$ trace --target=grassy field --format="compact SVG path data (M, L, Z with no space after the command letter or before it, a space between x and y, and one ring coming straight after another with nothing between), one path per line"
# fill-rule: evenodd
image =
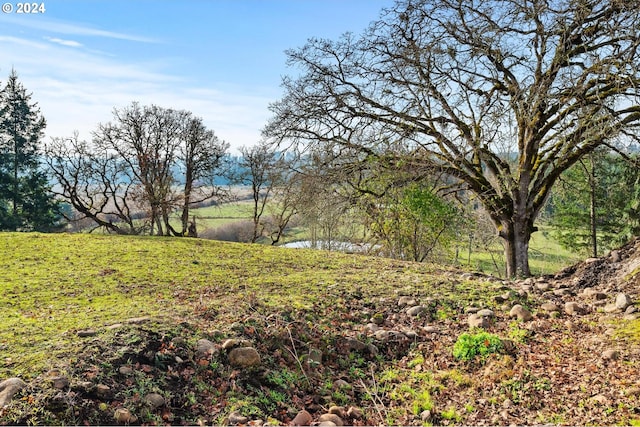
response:
M499 280L443 266L322 251L219 242L199 239L66 234L0 233L0 380L16 376L30 383L10 406L0 409L0 424L42 425L111 424L124 407L137 417L128 424L225 425L234 414L274 425L290 423L296 412L306 407L316 418L330 407L359 407L363 414L345 416L352 424L423 425L496 424L516 422L523 424L628 424L637 422L635 413L637 365L632 358L599 370L592 358L608 344L597 316L579 320L541 316L528 327L508 317L509 306L518 303L534 310L541 302L537 297L508 290L509 305L500 305L508 288ZM255 347L262 357L259 368L243 369L232 365L225 346L227 337ZM483 336L467 325L468 307L492 308L497 317ZM415 317L398 304L400 296L409 296L422 304L425 314ZM213 342L213 353L203 359L196 350L204 338ZM166 405L151 410L145 397L151 393L162 396ZM63 374L71 384L62 390L53 387L51 378ZM637 331L637 323L616 323L624 331ZM384 328L380 337L371 333L370 321ZM484 354L480 360L455 355ZM600 392L597 403L591 397Z

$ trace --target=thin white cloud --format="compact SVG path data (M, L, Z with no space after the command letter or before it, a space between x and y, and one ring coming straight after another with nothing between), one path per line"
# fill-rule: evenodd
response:
M104 30L80 24L74 24L43 19L19 19L15 17L19 15L0 15L0 22L4 21L14 25L44 31L61 34L109 38L130 41L146 43L157 43L161 41L156 39L133 34L128 34Z
M56 43L64 46L78 48L76 47L81 47L84 46L80 43L76 41L72 40L67 40L58 38L50 37L43 37L47 40L53 43Z
M3 55L0 59L0 85L5 79L12 67L17 71L20 79L38 104L47 122L46 141L51 137L69 137L77 130L81 138L89 140L98 123L111 121L113 108L122 108L135 101L145 104L154 104L164 107L188 110L203 118L206 125L234 147L254 145L260 139L260 130L269 116L268 105L276 94L258 88L214 85L202 87L181 77L163 71L172 65L165 60L156 59L152 62L126 62L120 58L114 58L80 49L70 49L53 41L37 41L16 37L0 36L0 43L3 47Z

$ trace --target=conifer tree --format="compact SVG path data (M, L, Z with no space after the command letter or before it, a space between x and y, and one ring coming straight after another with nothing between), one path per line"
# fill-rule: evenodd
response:
M7 82L0 91L0 230L11 231L49 231L57 226L57 202L49 192L48 181L45 173L40 167L39 146L46 124L36 103L31 101L32 96L19 81L17 73L13 69Z

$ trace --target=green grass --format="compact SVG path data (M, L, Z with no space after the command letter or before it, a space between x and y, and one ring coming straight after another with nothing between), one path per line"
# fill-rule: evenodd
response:
M532 275L552 274L583 259L581 255L574 253L560 245L551 235L549 227L540 226L540 231L533 233L530 241L529 258L529 262ZM462 260L461 262L464 267L478 270L490 274L504 276L505 266L503 248L498 241L494 245L487 250L476 249L471 255L471 261L469 265L467 258L467 253L463 250L460 254Z
M253 201L238 201L240 202L225 203L215 206L211 206L202 208L190 209L190 217L196 216L198 229L201 230L216 228L234 222L244 220L250 220L252 217ZM171 222L174 227L178 226L180 223L179 215L176 215Z
M465 297L457 295L466 288L473 301L483 297L485 284L467 283L454 288L433 284L441 282L437 266L311 250L274 248L269 246L240 244L193 239L72 234L0 233L0 378L11 376L34 376L68 356L81 340L76 334L78 330L93 328L98 329L133 317L148 316L175 324L206 312L215 313L221 329L250 314L256 305L270 308L312 309L315 304L340 303L345 296L357 290L367 299L389 294L389 289L407 287L432 295L445 303L465 304Z

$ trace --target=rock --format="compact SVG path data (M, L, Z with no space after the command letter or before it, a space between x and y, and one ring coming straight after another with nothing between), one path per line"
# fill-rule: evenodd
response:
M228 356L229 362L232 366L243 368L247 368L256 366L261 363L261 359L259 354L255 348L251 347L239 347L231 350Z
M632 314L637 312L638 310L635 306L631 305L627 307L625 311L625 314Z
M111 391L110 387L106 385L102 384L98 384L97 386L96 384L96 393L99 397L104 398L108 397L110 395Z
M62 390L68 387L69 387L70 383L69 379L67 377L63 376L55 376L48 379L52 382L53 389L54 388L60 390Z
M147 395L146 395L144 399L144 400L152 409L156 409L161 407L165 404L165 400L163 396L157 393L151 393Z
M609 349L610 350L605 350L602 354L602 358L605 360L618 360L620 355L619 356L619 352L617 350Z
M620 293L616 296L615 307L621 310L625 310L625 309L633 304L633 302L629 296L623 293Z
M123 407L118 407L114 412L114 418L118 423L125 424L129 424L134 423L137 421L137 417L134 415L127 409Z
M385 343L392 340L395 336L395 335L394 331L384 330L379 330L374 333L374 338L384 343Z
M209 340L205 339L199 339L196 344L196 359L210 359L215 352L216 348L214 343Z
M328 421L333 423L337 426L343 426L344 424L343 420L338 416L335 414L327 413L322 415L318 418L318 422L322 423L323 422Z
M511 309L509 313L509 317L516 317L521 321L525 322L529 321L533 319L533 317L530 311L523 307L519 304L515 304Z
M495 317L495 313L492 310L488 309L482 309L478 311L477 310L476 314L483 317L491 318Z
M430 410L425 410L420 413L420 417L423 422L430 422L432 417L432 414Z
M78 337L89 337L94 336L98 333L93 329L88 329L84 330L80 330L76 333Z
M310 426L313 420L312 416L309 412L305 410L300 410L291 422L292 427L293 426Z
M621 261L621 255L619 250L612 250L610 253L610 258L612 263L617 263Z
M328 411L329 414L334 414L341 418L344 418L344 408L339 406L333 405L335 406L331 406Z
M418 306L413 306L406 311L407 315L414 317L418 317L426 315L428 313L428 309L426 306L420 305L416 305Z
M317 426L326 427L334 427L338 425L334 423L334 422L326 420L318 423Z
M615 303L608 303L610 304L606 304L603 309L605 313L612 313L619 312L620 310Z
M580 305L579 303L575 302L566 302L565 305L564 310L565 308L565 313L571 315L581 315L586 313L586 312L585 308Z
M417 301L413 297L407 296L401 296L398 300L397 306L413 306L417 305Z
M128 376L133 374L134 372L133 368L124 365L119 367L118 371L121 375Z
M356 419L362 419L363 415L363 412L360 408L351 406L352 407L349 407L347 411L347 415L349 418Z
M239 412L235 411L234 411L229 414L228 419L229 424L246 424L249 420L249 418L240 414Z
M468 324L470 328L487 328L490 326L491 322L489 317L484 316L480 316L480 315L476 313L473 313L469 315L468 320Z
M550 302L546 302L541 305L540 308L547 312L551 313L552 312L558 312L560 311L560 307L556 304L552 302L548 301Z
M547 282L540 282L535 284L535 287L538 291L543 292L549 291L551 289L551 285Z
M224 341L222 345L222 348L226 350L230 350L230 349L238 347L247 347L251 346L252 343L248 340L244 339L232 338Z
M8 404L9 404L14 395L19 391L26 387L27 385L24 381L19 378L14 377L0 382L0 409Z

